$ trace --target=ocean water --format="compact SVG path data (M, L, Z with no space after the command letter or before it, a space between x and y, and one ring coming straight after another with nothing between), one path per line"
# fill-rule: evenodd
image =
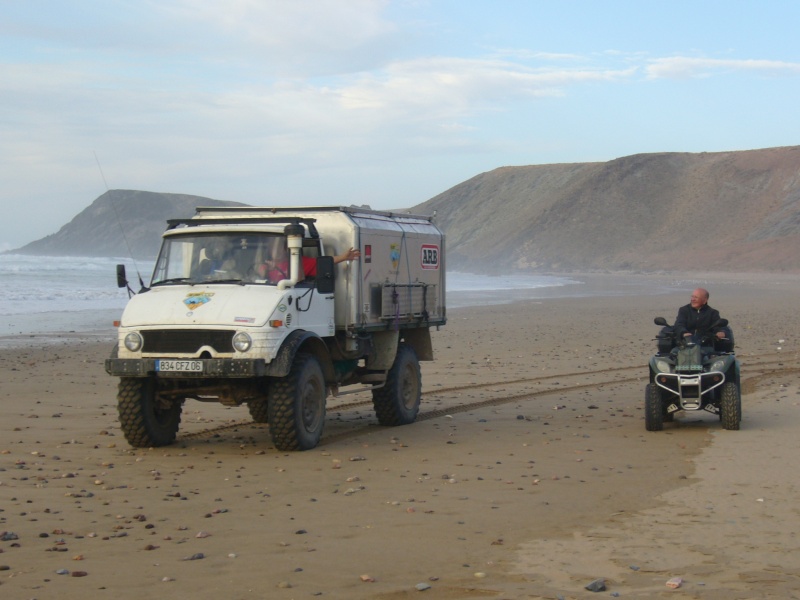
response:
M128 297L127 291L116 286L116 264L125 263L129 274L136 273L137 265L130 259L71 257L53 257L0 254L0 338L8 336L24 336L32 334L72 332L93 335L113 332L113 321L119 317ZM153 266L138 264L147 281Z
M51 257L5 254L0 256L0 338L23 339L27 336L36 336L41 343L41 334L56 333L70 333L84 337L114 337L113 321L120 317L128 298L127 291L116 286L116 264L125 264L129 279L134 280L138 271L148 284L154 263L120 258ZM490 276L456 272L447 272L447 308L502 304L525 299L550 297L554 294L580 295L581 281L572 278L548 276Z

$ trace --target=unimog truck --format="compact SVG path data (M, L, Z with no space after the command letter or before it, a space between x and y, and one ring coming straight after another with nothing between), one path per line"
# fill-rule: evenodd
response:
M120 424L127 441L136 448L168 445L175 441L185 400L194 400L236 406L246 404L254 421L268 424L274 445L280 450L305 450L317 446L323 432L327 397L369 390L380 425L405 425L417 419L421 396L420 361L433 360L430 329L446 324L444 237L431 218L352 207L274 208L238 207L198 208L194 217L168 221L150 284L131 297L121 317L117 343L104 367L110 375L119 377L118 406ZM118 286L131 289L122 264L117 267ZM353 261L340 258L352 248L361 252Z

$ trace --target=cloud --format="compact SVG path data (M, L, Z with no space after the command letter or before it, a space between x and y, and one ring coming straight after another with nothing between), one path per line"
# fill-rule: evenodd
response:
M546 52L522 48L500 48L493 51L492 55L497 58L502 58L526 60L555 61L573 61L586 60L583 56L578 54Z
M203 47L201 40L213 40L211 49L221 47L229 54L233 49L246 64L257 63L259 72L287 76L344 72L363 69L383 59L398 42L397 26L383 16L389 4L388 0L262 0L232 0L222 3L215 0L175 0L171 2L153 2L151 6L185 29L186 25L198 27L207 34L188 42Z
M630 78L635 72L635 68L619 70L589 69L535 69L514 62L486 59L466 59L446 57L433 57L390 63L381 72L365 74L337 90L342 106L348 109L381 111L397 117L402 116L413 120L423 117L451 115L472 115L485 110L497 110L503 103L543 96L563 95L566 86L593 81L611 81Z
M113 187L164 188L163 182L198 179L197 172L206 177L263 177L297 169L318 169L347 166L359 161L379 161L389 156L416 156L436 148L466 148L478 143L487 125L481 118L539 98L566 95L570 87L588 82L617 81L632 78L637 69L553 68L494 58L427 57L390 61L349 72L318 77L237 77L211 85L203 75L201 63L175 73L167 63L142 61L131 68L123 52L95 60L88 56L71 56L69 63L0 65L0 109L15 117L0 124L0 149L9 159L0 172L9 175L24 168L58 174L60 179L98 179L91 152L96 150ZM361 39L371 39L378 26L365 33ZM246 18L233 19L234 27Z
M793 75L800 74L800 63L780 61L748 59L718 59L683 57L677 56L651 60L644 70L648 79L682 79L708 77L715 72L749 71L773 75Z

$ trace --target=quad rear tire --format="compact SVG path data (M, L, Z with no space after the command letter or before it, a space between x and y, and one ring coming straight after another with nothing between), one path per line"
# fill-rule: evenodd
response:
M276 448L283 451L298 450L307 450L315 447L320 441L325 421L326 403L326 386L321 366L317 358L310 354L298 353L287 376L274 381L270 398L267 404L271 436Z
M132 447L157 447L172 444L175 440L181 419L182 401L162 399L157 392L157 381L153 378L121 378L118 387L118 407L119 419L124 436Z
M739 389L735 382L727 381L721 386L720 403L720 417L724 430L739 430L741 418L741 397Z
M659 431L663 430L664 416L664 410L662 394L658 387L655 384L651 383L646 386L645 393L645 425L647 431Z
M389 372L384 386L372 392L374 408L380 425L387 426L393 426L409 424L415 421L419 410L421 398L421 373L418 358L413 348L405 343L399 343L394 363Z

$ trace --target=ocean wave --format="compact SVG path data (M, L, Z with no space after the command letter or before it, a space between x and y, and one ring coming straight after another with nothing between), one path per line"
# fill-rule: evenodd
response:
M575 280L564 277L527 275L483 275L459 272L447 272L446 292L465 292L536 289L550 287L558 287L580 283Z

